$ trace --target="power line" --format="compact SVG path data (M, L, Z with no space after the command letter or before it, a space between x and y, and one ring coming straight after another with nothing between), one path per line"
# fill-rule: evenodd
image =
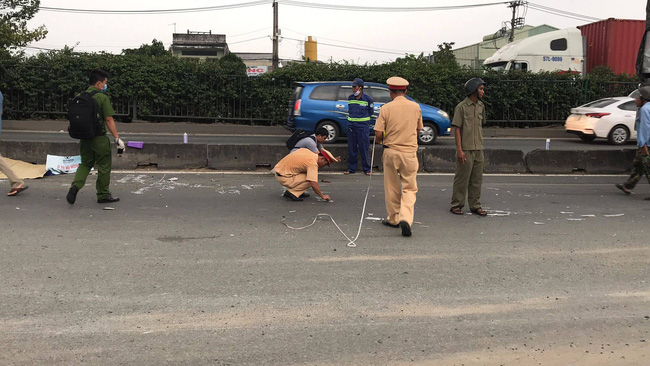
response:
M546 13L564 17L582 21L598 21L602 20L602 19L571 12L566 11L559 9L544 6L529 2L529 6L531 9Z
M393 54L400 55L404 55L409 52L393 52L381 50L374 49L362 48L347 46L346 46L324 43L319 42L318 44L320 45L336 47L348 49L351 49L364 51L375 52ZM283 37L283 39L291 40L293 41L304 42L304 40L295 39L293 38Z
M378 7L339 5L316 3L312 3L290 0L277 0L281 4L291 6L311 8L316 8L332 10L357 11L368 12L408 12L431 11L455 10L507 4L509 2L500 2L464 5L424 7Z
M267 27L259 29L256 30L243 33L241 33L233 35L228 35L228 38L232 38L249 34L259 32L265 30L267 30L271 27Z
M260 39L266 38L270 37L268 35L264 35L264 36L253 38L245 40L233 42L229 42L228 45L236 44L241 43L247 42Z
M272 4L273 0L259 0L235 4L192 8L158 9L124 10L94 9L62 8L41 6L39 10L57 12L96 14L146 15L157 14L204 12ZM326 9L332 10L349 11L380 12L408 12L431 11L456 10L507 4L507 2L499 2L475 4L466 5L417 7L366 7L326 4L320 3L312 3L290 0L278 0L278 3L289 6Z
M105 14L138 15L147 14L145 15L156 14L185 13L196 12L202 12L222 10L265 5L270 4L272 0L259 0L249 2L216 6L192 8L166 9L133 10L118 10L84 9L49 7L41 6L39 10L55 12L79 13L94 14Z
M560 12L564 14L580 17L597 21L602 19L584 15L578 13L574 13L567 11L546 6L541 5L533 3L531 3L534 7L541 8L546 10Z
M287 30L294 33L300 34L306 36L314 36L319 39L332 41L362 47L367 47L368 45L354 43L335 39L331 39L308 34L293 30L286 27L282 27L283 30ZM389 52L402 52L399 54L409 53L409 51L403 50L388 49L380 48L374 48L377 50L383 50Z

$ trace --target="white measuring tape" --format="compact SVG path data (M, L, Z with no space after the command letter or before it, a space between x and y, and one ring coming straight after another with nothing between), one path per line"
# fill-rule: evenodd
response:
M356 236L352 239L345 234L339 226L331 215L324 213L320 213L316 215L312 223L306 226L297 228L290 226L283 221L287 220L285 216L281 221L284 225L291 229L296 230L302 230L310 227L314 225L318 218L318 217L323 216L329 217L334 224L337 228L348 241L347 247L353 248L357 247L356 242L360 235L361 230L363 222L365 216L365 212L373 175L373 171L375 150L375 139L373 139L373 143L372 152L370 173L368 186L365 197L362 211L358 231Z

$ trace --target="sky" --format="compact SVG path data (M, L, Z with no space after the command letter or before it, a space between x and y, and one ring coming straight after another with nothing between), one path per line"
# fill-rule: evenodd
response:
M480 42L485 35L496 33L512 15L506 3L495 0L357 0L353 1L329 0L298 0L302 3L327 4L348 7L436 7L500 3L482 7L449 10L400 12L335 10L293 6L279 0L279 27L281 31L280 59L301 59L303 52L303 41L310 35L318 41L318 60L323 61L345 61L362 64L390 62L407 53L428 55L444 42L455 42L454 49ZM66 45L83 52L105 51L119 54L123 48L136 48L155 39L162 41L167 49L171 45L173 32L184 33L188 31L210 31L214 34L225 34L231 52L272 52L272 41L273 11L270 0L267 4L223 10L166 14L86 14L40 10L28 24L31 28L44 24L49 31L46 38L29 46L50 49L59 49ZM553 14L551 8L591 18L645 19L646 0L537 0L531 2L525 14L525 24L535 26L545 24L560 28L567 28L590 23L592 21ZM254 2L256 0L119 0L103 1L63 0L41 0L41 7L107 10L150 10L195 8ZM28 47L25 52L30 55L41 51Z

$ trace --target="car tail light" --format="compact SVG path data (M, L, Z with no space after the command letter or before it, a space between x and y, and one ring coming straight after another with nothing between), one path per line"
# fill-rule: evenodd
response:
M299 99L297 100L296 101L294 105L293 112L294 117L295 116L301 116L301 99Z
M611 114L609 113L586 113L586 116L596 118L600 118Z

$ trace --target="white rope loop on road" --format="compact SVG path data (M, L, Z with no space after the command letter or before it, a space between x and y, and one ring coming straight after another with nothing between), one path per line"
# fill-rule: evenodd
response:
M368 187L366 192L364 201L358 229L356 236L352 239L346 235L330 214L324 213L320 213L316 215L312 223L306 226L297 228L290 226L284 222L287 218L283 216L281 221L284 225L290 229L295 230L302 230L310 227L314 225L317 221L318 217L323 216L329 217L336 227L341 233L348 241L346 246L351 248L355 248L357 239L359 238L364 219L367 202L372 181L376 140L373 139L370 174L369 177Z

